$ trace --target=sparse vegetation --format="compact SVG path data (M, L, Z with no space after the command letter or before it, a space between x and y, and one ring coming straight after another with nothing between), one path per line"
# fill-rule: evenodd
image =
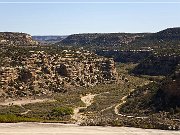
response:
M19 116L17 116L13 114L3 114L5 115L0 115L0 122L3 123L9 123L24 122L41 122L42 120L35 118L31 118Z
M120 33L116 34L88 34L74 35L70 36L53 46L49 45L45 46L26 46L23 44L17 47L17 43L12 46L7 46L4 43L0 49L0 74L2 79L0 81L0 98L3 102L8 98L12 100L21 99L21 97L28 98L47 98L53 100L50 102L43 102L18 105L11 104L7 105L0 105L0 122L67 122L74 123L73 114L75 109L81 108L78 113L85 119L81 125L114 126L129 126L145 128L171 129L176 130L180 129L180 124L179 85L179 53L179 28L177 29L169 29L157 33L129 34ZM81 99L88 94L95 95L91 104L89 106ZM103 56L114 57L116 61L121 63L116 63L116 68L113 59L97 56L93 51ZM83 50L82 46L89 50ZM71 47L68 44L76 46ZM65 45L63 48L61 45Z
M73 113L73 109L68 107L57 107L59 108L55 108L51 111L50 115L58 117L56 116L59 116L72 115Z

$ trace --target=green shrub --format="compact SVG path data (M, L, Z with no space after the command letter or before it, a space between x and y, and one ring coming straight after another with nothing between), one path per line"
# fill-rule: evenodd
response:
M72 115L73 113L73 109L69 107L57 107L59 108L55 108L51 111L51 115L54 116L58 117L59 116Z
M29 118L25 117L17 116L13 114L2 114L4 115L0 115L0 123L9 123L24 122L38 122L41 120L34 118Z

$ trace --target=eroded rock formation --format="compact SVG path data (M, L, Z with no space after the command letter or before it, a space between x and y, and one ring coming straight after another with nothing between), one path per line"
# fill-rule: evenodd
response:
M8 62L10 66L0 67L0 74L1 78L0 82L1 88L1 97L29 96L36 95L49 94L55 92L63 92L69 88L74 87L87 87L96 85L100 83L115 83L118 79L118 75L116 71L115 65L113 60L101 57L99 57L94 54L87 51L72 51L64 50L61 55L59 54L49 54L43 51L30 51L28 57L22 56L24 58L19 58L19 65L12 66L11 62L13 61L13 57L9 58Z

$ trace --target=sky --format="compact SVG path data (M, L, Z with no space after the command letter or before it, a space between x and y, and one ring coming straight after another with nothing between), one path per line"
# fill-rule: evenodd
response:
M124 32L138 33L141 32L156 32L167 28L176 27L180 27L180 0L154 0L154 4L152 0L92 0L25 0L0 0L0 32L21 32L28 33L32 35L67 35L81 33L101 33ZM55 3L47 3L52 1ZM120 3L122 2L130 2L128 3ZM63 3L57 3L59 2L65 2Z

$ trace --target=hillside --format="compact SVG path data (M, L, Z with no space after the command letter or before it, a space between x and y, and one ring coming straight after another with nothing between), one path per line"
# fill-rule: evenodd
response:
M145 33L137 33L133 34L129 33L94 33L90 34L76 34L68 36L66 39L62 40L59 44L67 45L82 46L100 46L115 47L123 45L127 45L131 43L133 41L140 37L142 37L147 34Z
M152 56L152 54L155 58L157 53L162 55L169 56L175 55L178 56L180 51L180 28L170 28L163 30L156 33L110 33L102 34L98 33L92 34L76 34L68 36L67 38L58 43L55 44L61 46L67 45L65 46L77 47L77 46L86 48L87 49L94 51L96 54L107 57L114 58L115 62L120 62L124 63L131 62L137 63L142 61L147 58ZM165 52L167 54L161 54Z
M132 42L131 47L153 47L154 49L157 48L170 47L168 48L175 47L180 44L180 28L169 28L164 30L163 30L156 33L150 34L136 40L137 41Z
M165 75L165 76L169 75L173 73L177 65L180 64L180 55L176 54L172 55L166 55L160 56L156 55L152 55L145 59L146 60L141 61L141 63L132 70L132 74L133 73L137 75L153 75L151 76Z
M180 101L179 103L180 95L180 64L179 64L174 71L174 73L169 76L164 80L161 83L159 91L158 91L156 96L155 97L154 103L156 107L157 108L159 109L157 110L166 110L170 109L169 110L173 108L174 110L178 111L178 106L180 109Z
M161 31L154 34L152 34L154 35L150 37L153 38L153 37L157 39L166 40L164 39L169 40L179 40L180 39L179 35L180 37L179 33L180 35L180 27L176 27L178 28L169 28Z
M149 127L153 127L152 128L156 126L162 129L167 129L165 128L174 129L180 129L179 125L180 107L179 101L180 95L180 71L178 67L173 74L158 82L154 82L146 86L137 88L135 91L130 94L126 100L126 102L119 108L119 112L122 114L135 117L137 118L148 119L149 123ZM147 120L145 123L147 124Z
M2 48L0 54L1 52L1 59L0 76L1 74L0 87L1 85L0 92L1 90L0 96L1 98L16 97L33 96L40 95L44 95L56 92L61 92L65 91L74 87L91 87L96 85L100 83L115 83L118 79L118 74L117 74L114 61L111 59L100 57L94 54L87 51L81 50L62 50L57 53L53 52L49 52L45 49L41 50L34 48L25 49L27 48L16 48L10 47L12 48Z
M58 43L58 44L80 46L94 46L115 47L119 46L119 47L128 45L129 49L136 47L136 46L140 48L141 47L155 47L161 45L169 45L174 44L176 45L180 43L180 28L170 28L166 29L156 33L102 33L82 34L76 34L68 36L67 38Z
M38 42L33 40L31 36L31 35L24 33L7 32L0 32L0 45L9 45L13 46L11 45L20 46L24 46L22 45L29 46L38 45Z

